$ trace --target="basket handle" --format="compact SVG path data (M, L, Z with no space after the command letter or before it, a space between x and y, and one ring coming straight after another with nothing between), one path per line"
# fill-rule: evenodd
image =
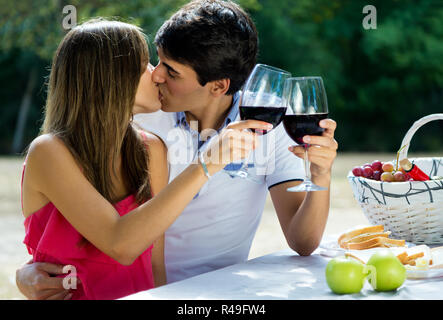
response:
M439 113L437 114L432 114L424 117L416 121L408 131L404 137L402 142L401 145L399 154L398 161L400 161L406 158L407 158L408 149L409 149L410 142L413 136L418 129L425 124L431 121L438 120L443 120L443 113Z

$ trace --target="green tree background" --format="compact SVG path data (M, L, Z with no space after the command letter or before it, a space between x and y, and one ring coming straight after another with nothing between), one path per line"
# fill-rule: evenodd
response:
M414 121L428 114L443 112L443 0L375 0L370 2L355 0L237 0L250 13L258 28L260 41L259 62L274 65L291 71L294 76L318 75L323 77L328 96L331 117L338 122L336 137L340 144L340 151L396 152L404 135ZM0 154L19 154L39 132L46 93L45 86L53 53L66 31L62 27L63 7L68 4L76 6L78 23L93 17L117 17L121 20L136 24L143 28L151 40L162 23L187 0L130 0L126 1L84 0L24 0L18 1L0 0ZM431 122L416 133L410 150L431 152L440 151L443 139L443 122ZM377 8L377 29L363 29L362 22L366 14L361 11L369 3Z

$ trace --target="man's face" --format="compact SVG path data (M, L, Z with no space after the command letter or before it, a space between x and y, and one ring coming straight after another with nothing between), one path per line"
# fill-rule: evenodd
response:
M190 66L179 63L165 57L161 48L158 48L158 54L159 62L152 74L152 78L159 88L159 98L161 102L163 111L168 112L190 111L204 108L208 105L210 97L209 88L208 84L201 86L198 81L196 72Z

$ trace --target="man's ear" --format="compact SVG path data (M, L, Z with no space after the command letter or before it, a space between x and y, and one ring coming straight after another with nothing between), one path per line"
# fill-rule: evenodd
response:
M228 78L224 79L223 79L212 81L211 84L210 93L215 96L217 97L220 96L225 95L228 90L229 90L230 84L230 79Z

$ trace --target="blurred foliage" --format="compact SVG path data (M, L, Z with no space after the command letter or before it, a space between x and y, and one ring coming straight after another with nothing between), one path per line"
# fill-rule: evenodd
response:
M342 151L379 151L396 152L404 135L415 120L428 114L443 112L443 23L443 0L375 0L370 3L377 8L377 29L364 30L362 20L366 15L361 11L368 2L360 0L239 0L240 4L249 11L259 30L260 44L259 62L274 65L291 71L294 76L319 75L323 77L328 96L331 117L338 122L336 137ZM25 146L37 133L40 125L46 90L44 83L48 75L51 58L60 40L66 32L62 27L63 7L68 4L76 6L78 24L92 17L112 17L141 26L151 41L162 22L188 0L130 0L126 1L84 0L24 0L18 1L0 0L0 102L0 153L9 153L21 101L28 79L30 68L38 66L39 82L33 93L32 107L28 117ZM428 124L417 132L411 151L437 151L442 149L443 123L439 121ZM151 54L156 54L151 44Z
M368 1L350 0L308 0L286 1L260 0L261 6L267 9L253 13L260 34L261 48L260 61L290 70L294 76L319 75L323 77L328 95L330 116L338 122L336 137L340 144L340 150L353 151L381 151L394 152L399 148L403 137L414 121L428 114L443 113L443 0L409 0L371 1L377 10L377 29L364 30L361 23L365 15L361 11ZM442 151L443 121L429 123L418 131L412 142L414 151Z

